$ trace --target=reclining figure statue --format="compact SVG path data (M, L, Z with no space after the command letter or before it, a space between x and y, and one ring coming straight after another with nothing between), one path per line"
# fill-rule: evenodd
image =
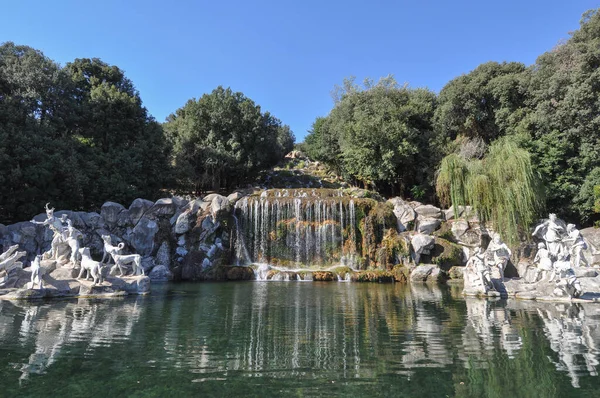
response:
M8 273L15 268L22 268L23 264L18 260L26 255L26 251L17 251L19 245L13 245L6 251L0 255L0 271L4 270Z

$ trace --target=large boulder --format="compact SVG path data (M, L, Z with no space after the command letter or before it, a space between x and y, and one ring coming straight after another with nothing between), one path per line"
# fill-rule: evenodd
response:
M145 217L149 218L164 217L171 217L176 213L177 207L175 203L172 198L163 198L156 201L152 207L145 213Z
M151 281L168 281L173 279L173 275L167 266L160 264L159 264L152 269L148 275Z
M227 196L228 201L233 204L236 202L244 196L241 192L236 191Z
M457 219L467 219L473 221L477 221L477 217L474 210L471 206L458 206L456 207L452 206L448 209L443 211L444 215L446 221Z
M437 282L441 281L443 274L437 265L429 264L423 264L417 266L411 271L410 278L411 282Z
M102 205L100 214L109 227L112 228L117 225L117 221L119 220L119 216L122 211L126 209L124 206L118 203L112 202L107 202Z
M435 246L435 239L431 236L419 233L414 235L411 239L411 243L413 254L413 259L416 265L419 263L421 255L430 255L431 251Z
M129 208L129 214L131 221L133 225L137 224L142 217L154 204L154 202L145 199L137 198L131 204Z
M417 217L417 214L410 204L398 197L393 198L387 201L395 207L393 211L397 219L397 226L398 232L402 232L408 229L415 221Z
M145 217L142 217L134 228L131 243L136 253L145 256L151 255L154 249L154 238L159 229L158 223L154 220L149 219Z
M228 199L224 196L218 195L213 198L211 202L211 212L214 219L219 219L226 215L228 215L231 209L231 205Z
M418 219L435 219L442 220L442 214L441 209L432 205L421 205L414 208L415 212L417 213Z
M587 261L591 265L600 265L600 228L589 227L591 228L585 228L580 231L587 245L587 249L582 252Z
M194 214L191 213L191 212L185 211L179 215L175 223L174 232L177 234L184 234L189 231L191 224L194 219Z
M442 222L440 219L426 218L424 219L418 219L417 224L417 230L419 233L426 234L431 234L440 227Z

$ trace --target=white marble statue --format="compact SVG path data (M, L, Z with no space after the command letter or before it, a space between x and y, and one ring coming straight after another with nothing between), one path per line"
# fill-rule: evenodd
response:
M492 266L497 268L500 276L500 280L504 282L504 271L512 253L508 247L501 239L500 235L497 232L488 246L487 251L486 249L487 255L488 265Z
M73 227L71 219L66 218L66 215L62 215L64 220L65 218L67 226L63 229L63 239L69 246L71 250L70 261L73 265L77 264L80 254L79 250L80 248L80 243L79 239L84 237L80 231Z
M541 242L538 245L538 250L533 261L536 266L536 273L533 282L546 279L550 275L551 277L547 279L552 280L554 273L553 262L550 256L550 252L546 248L545 243Z
M46 204L46 213L47 219L41 222L36 221L32 219L30 222L37 225L48 226L54 235L51 244L51 248L48 252L44 253L44 258L54 260L59 260L59 248L62 246L68 246L70 249L70 262L75 265L78 257L79 239L83 237L83 235L80 231L73 227L71 222L64 213L60 219L54 215L55 208L49 208L49 203Z
M34 289L35 285L38 284L40 289L43 289L43 274L44 270L41 265L42 255L37 255L31 264L30 268L31 274L30 289Z
M553 259L558 258L558 255L565 252L563 241L563 239L566 235L566 226L564 222L556 217L557 214L551 213L548 219L537 226L531 235L545 241L548 250Z
M124 248L124 244L120 243L116 246L112 246L110 235L103 235L105 256L107 252L112 258L115 264L110 271L111 275L115 274L117 267L120 273L120 276L124 276L123 266L131 264L132 268L132 275L144 275L144 271L141 265L141 256L138 254L134 254L124 255L119 252ZM104 255L102 260L104 262Z
M17 251L19 245L13 245L6 251L0 255L0 271L6 271L8 274L12 269L17 268L22 268L23 266L22 262L17 261L26 255L26 251Z
M469 267L469 271L476 274L479 280L480 285L483 287L484 291L494 290L494 286L492 282L491 277L490 269L486 263L485 258L485 252L481 247L477 247L472 255L469 259L466 266Z
M571 244L569 252L571 258L571 262L573 267L578 267L582 265L589 266L588 262L582 254L583 250L587 249L587 245L584 240L579 230L575 226L574 224L567 224L567 238L562 240Z
M579 297L583 292L580 283L575 275L575 274L570 262L564 254L559 254L558 260L554 262L554 271L557 276L556 288L553 293L557 296Z
M102 267L101 263L93 260L90 254L90 250L87 246L78 250L81 257L81 267L80 272L77 278L81 279L85 271L86 274L86 280L88 280L91 276L93 280L93 285L100 284L104 283L103 282Z

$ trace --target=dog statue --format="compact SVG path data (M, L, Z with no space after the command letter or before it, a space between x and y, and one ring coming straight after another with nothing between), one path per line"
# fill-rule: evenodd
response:
M87 246L79 249L79 253L81 256L81 269L77 279L81 279L85 271L86 273L86 281L91 276L93 280L93 286L103 283L102 268L101 263L93 260L90 254L90 250Z
M121 255L120 252L124 247L124 243L120 243L116 246L112 245L110 235L101 235L104 242L104 253L102 261L103 263L106 256L110 255L115 263L110 272L113 275L118 267L120 272L120 276L124 276L123 267L125 265L132 264L132 275L145 275L142 267L141 266L141 256L138 254Z
M37 255L32 263L30 268L31 272L31 282L30 289L33 289L36 284L39 284L39 288L43 290L43 279L42 281L43 271L44 271L40 263L43 255Z
M112 257L110 253L117 252L123 249L125 245L121 242L116 246L112 245L111 236L109 235L100 235L104 243L103 250L103 255L101 263L109 264Z

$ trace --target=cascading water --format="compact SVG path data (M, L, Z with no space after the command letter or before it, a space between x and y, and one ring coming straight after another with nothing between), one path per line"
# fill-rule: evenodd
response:
M262 263L286 266L317 266L341 264L353 266L356 258L356 240L358 236L354 200L343 196L340 190L298 190L277 190L265 191L262 195L246 197L236 203L236 256L238 263Z

